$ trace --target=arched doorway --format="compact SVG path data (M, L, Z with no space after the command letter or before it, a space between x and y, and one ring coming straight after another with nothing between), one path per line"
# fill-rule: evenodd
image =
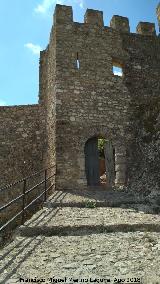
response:
M85 152L85 170L87 181L87 185L90 186L95 186L104 184L113 185L115 180L115 152L111 142L108 140L104 139L100 137L93 137L86 141L84 152Z

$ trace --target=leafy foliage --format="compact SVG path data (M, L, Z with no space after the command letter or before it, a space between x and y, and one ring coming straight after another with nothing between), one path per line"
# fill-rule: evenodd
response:
M94 201L87 200L85 203L85 207L88 208L95 208L96 206L96 202Z
M101 158L105 158L104 151L104 147L106 140L102 138L98 139L98 145L99 157Z

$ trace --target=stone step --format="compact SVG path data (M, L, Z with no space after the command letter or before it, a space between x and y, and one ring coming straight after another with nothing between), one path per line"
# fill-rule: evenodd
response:
M89 207L89 205L95 204L96 206L101 207L109 207L113 206L113 207L122 205L123 204L142 203L144 202L143 198L140 199L136 197L133 193L123 191L105 190L104 189L98 190L94 189L90 190L71 190L55 191L53 195L49 197L47 201L44 205L45 206L49 208L56 207Z
M148 201L142 195L141 197L133 194L133 192L129 192L124 190L123 191L119 191L111 189L112 190L106 190L102 188L98 190L91 188L87 190L69 190L57 191L59 190L54 191L53 195L48 198L47 202L44 203L44 207L48 208L61 208L65 207L80 208L87 208L110 207L132 208L138 211L143 211L147 213L155 214L160 213L160 206L156 205L157 204L152 204Z
M94 200L89 200L78 202L74 201L70 202L64 201L63 202L59 201L53 202L48 201L43 204L43 207L50 208L57 208L68 207L75 208L73 207L82 208L89 208L106 207L130 207L134 206L135 207L136 203L138 206L142 205L143 207L144 203L142 202L136 201L135 199L134 203L132 199L128 200L117 200L99 201L92 199Z
M28 236L41 235L51 236L58 235L76 235L98 233L108 232L123 231L136 231L134 230L147 231L145 230L151 231L160 232L160 216L158 215L147 214L142 211L138 212L132 208L111 208L107 207L86 208L82 208L64 207L62 208L44 208L38 212L28 221L16 231L16 235L24 235Z
M44 236L48 237L55 236L80 236L94 234L104 234L120 232L126 233L139 231L140 232L160 232L160 224L158 223L153 224L149 223L141 223L129 224L119 223L121 224L97 225L79 225L81 226L76 225L62 226L39 226L35 227L21 226L18 231L16 235L17 236L27 237Z

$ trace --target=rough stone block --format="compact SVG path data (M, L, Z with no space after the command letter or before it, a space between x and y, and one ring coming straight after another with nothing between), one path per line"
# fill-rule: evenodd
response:
M116 179L118 180L125 179L126 175L125 171L117 171L116 174Z
M119 31L120 32L130 32L130 30L129 21L127 17L117 16L119 15L114 15L111 20L110 25L110 27L114 29Z
M54 18L54 22L55 26L57 24L69 24L73 22L73 11L71 6L69 6L61 5L57 4L55 9Z
M122 187L125 183L125 179L116 179L115 181L115 185L118 186L122 185Z
M139 22L139 23L136 29L137 33L143 35L156 35L155 25L154 23L144 22Z
M84 19L84 22L88 24L91 24L101 26L101 27L104 26L103 17L103 13L104 12L95 10L89 9L87 9Z
M126 160L126 157L124 156L119 155L115 155L115 161L117 165L120 164L125 164Z
M118 171L124 171L125 173L126 169L126 164L118 164L115 166L115 170Z

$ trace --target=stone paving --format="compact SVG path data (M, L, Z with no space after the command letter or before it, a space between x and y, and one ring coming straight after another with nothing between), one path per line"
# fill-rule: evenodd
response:
M148 206L137 202L128 205L129 195L117 192L117 203L121 194L124 202L116 207L116 198L114 201L114 207L97 206L93 201L100 201L104 192L92 193L88 192L72 194L71 192L55 192L48 200L43 209L38 212L28 221L15 232L15 237L14 241L4 247L0 253L0 283L12 284L16 283L33 282L53 283L57 282L76 283L94 282L101 283L113 283L140 283L139 278L143 284L160 283L160 215L146 213ZM110 203L116 193L106 192L104 200ZM73 205L68 206L68 202Z

